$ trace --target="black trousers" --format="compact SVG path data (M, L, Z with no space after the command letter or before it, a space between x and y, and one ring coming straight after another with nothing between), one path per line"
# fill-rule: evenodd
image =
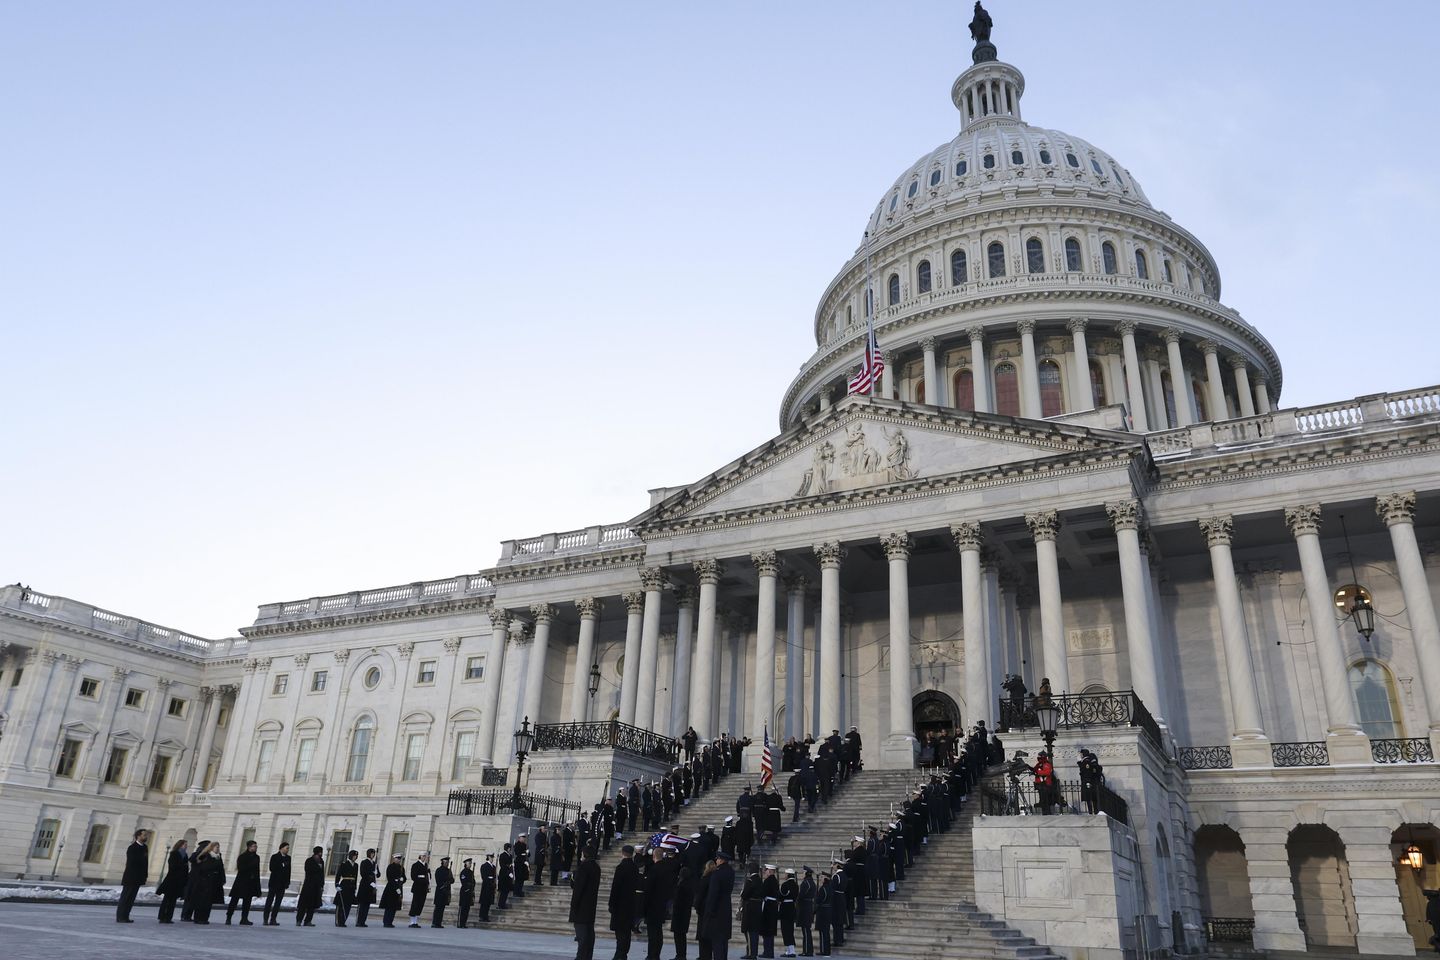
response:
M127 884L122 886L117 907L116 916L117 922L128 922L130 918L130 913L138 893L140 884Z
M459 901L457 926L461 928L466 928L473 901L473 896L462 895Z
M575 937L577 945L576 960L593 960L593 951L595 939L595 931L594 922L589 923L574 923Z
M236 911L237 903L240 907L242 921L248 921L248 917L252 902L252 896L231 895L227 910L227 924L231 919Z
M388 907L383 909L382 920L382 927L393 927L393 921L397 911L396 907Z
M674 960L687 960L688 952L688 927L686 930L673 931L673 941L675 949L675 955Z
M163 923L173 922L175 906L178 897L177 893L168 892L163 895L161 904L158 913L158 920Z
M490 911L493 900L493 893L488 897L482 893L479 904L479 919L485 922L489 922L490 918Z
M278 920L278 912L285 894L283 889L278 890L274 888L270 888L268 892L264 907L263 919L268 922L272 922Z
M646 927L648 947L646 956L648 960L660 960L664 942L664 919L656 922L646 921Z
M553 886L558 885L560 872L562 867L562 863L559 857L555 857L551 859L550 868L550 884Z
M296 917L296 926L308 924L313 924L313 919L315 910L315 906L307 906L303 908L297 906Z
M632 931L628 925L623 929L615 932L616 940L616 951L614 956L614 960L627 960L631 942Z
M813 955L814 951L813 934L810 924L800 924L801 938L801 952L805 955Z
M832 925L829 917L822 914L817 916L817 925L819 944L819 955L831 955L831 933Z
M795 945L795 921L793 916L787 917L782 913L780 920L781 931L783 944L788 947Z
M729 936L723 937L718 935L707 938L710 945L710 956L711 960L728 960Z
M357 903L356 908L356 927L363 927L367 925L367 921L368 915L373 904L373 900L368 900Z
M412 921L415 921L423 915L426 901L428 895L428 891L424 891L417 893L412 893L412 898L410 908L408 914Z
M342 927L347 925L350 911L354 901L354 894L342 888L336 891L335 900L335 914L334 921L336 926Z
M443 922L445 909L448 905L448 900L443 900L437 896L435 901L434 910L432 918L432 927L443 927Z

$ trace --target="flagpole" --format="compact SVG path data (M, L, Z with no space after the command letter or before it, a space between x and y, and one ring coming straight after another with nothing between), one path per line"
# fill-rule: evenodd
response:
M867 336L865 348L867 359L873 347L878 352L878 346L875 341L874 328L874 317L877 307L873 293L872 272L872 245L868 229L864 237L866 248L866 288ZM872 400L875 396L878 388L873 376L869 385L869 395Z

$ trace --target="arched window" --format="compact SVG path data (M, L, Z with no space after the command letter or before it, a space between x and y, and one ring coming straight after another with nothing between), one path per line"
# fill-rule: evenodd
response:
M363 716L356 722L352 735L346 773L346 781L357 782L365 778L374 726L373 720L368 716Z
M962 369L955 374L953 380L953 390L954 406L961 410L974 410L974 379L973 372L969 369Z
M988 153L983 156L982 165L985 169L993 169L995 166L995 158L993 154Z
M846 329L853 325L853 306L847 304L846 311Z
M994 367L994 379L996 403L996 411L1003 415L1020 416L1018 372L1013 363L1003 362Z
M1074 152L1067 152L1065 155L1067 164L1071 167L1076 169L1080 169L1080 163Z
M918 180L913 180L909 186L907 193L907 198L913 198L916 194L918 190Z
M1042 164L1046 165L1050 165L1052 162L1051 154L1048 150L1043 148L1039 150L1039 159Z
M932 172L929 181L929 185L933 187L938 185L941 179L942 173L941 169L937 169Z
M889 277L887 283L887 304L893 306L899 303L900 299L900 279L897 273L892 273Z
M922 404L926 402L926 392L924 379L923 378L916 381L913 389L914 397L914 402L918 404Z
M1197 379L1192 379L1191 384L1192 397L1198 422L1204 423L1210 421L1207 404L1205 386Z
M1136 276L1140 279L1145 280L1149 280L1148 262L1147 258L1143 250L1136 249L1135 254L1135 258Z
M1103 170L1098 161L1092 157L1090 161L1093 170L1096 175L1103 177Z
M955 169L955 174L957 177L965 175L968 171L968 162L963 158L957 161Z
M993 278L1006 276L1005 261L1005 252L1003 244L998 241L992 241L987 248L988 276Z
M1392 739L1402 737L1401 725L1398 721L1399 711L1393 681L1389 672L1382 664L1374 660L1363 660L1350 667L1349 675L1359 720L1366 735L1372 739Z
M1166 419L1168 426L1172 428L1178 426L1178 421L1176 409L1176 400L1171 377L1168 370L1161 373L1161 382L1164 401Z
M1024 165L1024 157L1023 152L1017 149L1018 150L1012 150L1011 157L1011 161L1013 165Z
M952 285L957 286L968 282L967 256L964 250L956 249L951 256L951 269Z
M1165 282L1169 283L1173 283L1174 281L1171 261L1167 258L1162 260L1163 277Z
M1109 241L1105 241L1102 245L1102 258L1104 273L1108 275L1112 275L1118 273L1118 264L1115 247L1113 243Z
M895 211L898 200L899 194L897 193L893 195L889 205L889 212L893 213Z
M1045 269L1043 245L1039 238L1033 237L1026 241L1027 271L1033 274L1043 274Z
M922 260L917 267L917 289L919 293L927 293L931 291L932 287L932 279L930 262L927 260Z
M1088 365L1092 394L1092 401L1097 408L1106 405L1107 401L1101 364L1096 359L1090 359Z
M1070 272L1080 272L1083 268L1080 245L1078 239L1069 236L1064 243L1066 263L1066 270Z
M1041 415L1046 418L1058 416L1064 413L1061 374L1058 363L1047 358L1038 364L1038 379L1041 403Z

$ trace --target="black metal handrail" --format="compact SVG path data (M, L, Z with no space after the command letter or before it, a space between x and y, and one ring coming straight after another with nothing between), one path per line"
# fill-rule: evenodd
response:
M1157 750L1165 751L1160 727L1133 689L1103 694L1072 694L1054 695L1049 698L1050 704L1060 709L1059 728L1102 726L1127 726L1139 728L1145 733ZM1001 733L1038 727L1035 709L1038 698L1033 695L1020 700L1008 698L999 701L999 725Z
M1371 744L1373 761L1381 764L1435 762L1431 741L1427 738L1399 738L1397 739L1372 739Z
M1178 761L1184 770L1209 770L1232 769L1233 765L1230 745L1214 745L1212 746L1199 746L1181 747L1178 752Z
M512 813L547 822L571 822L580 814L579 802L524 792L516 794L513 790L495 789L469 789L450 791L446 813L453 816L488 815Z
M1208 942L1240 943L1252 943L1255 921L1251 918L1226 918L1204 917L1203 921L1205 933Z
M1086 785L1076 781L1058 782L1048 800L1048 812L1038 787L1031 783L1017 781L1006 784L1003 792L988 786L981 789L981 813L987 816L1009 816L1075 814L1086 814L1090 812ZM1096 811L1128 825L1128 802L1101 783L1094 785L1094 800Z
M1272 743L1272 762L1275 767L1308 767L1329 765L1328 749L1324 741L1311 741L1309 742L1288 742Z
M535 735L533 751L556 750L570 750L607 747L632 753L651 759L674 764L678 762L680 746L677 740L615 720L608 721L549 724L538 724L534 727Z

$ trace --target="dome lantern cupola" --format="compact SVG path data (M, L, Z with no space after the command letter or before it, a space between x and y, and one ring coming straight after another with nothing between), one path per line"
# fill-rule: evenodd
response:
M962 131L982 122L1005 121L1019 122L1021 118L1019 102L1024 90L1024 77L1018 69L997 60L997 51L990 39L992 20L977 0L974 19L969 26L976 44L972 54L973 65L958 77L952 87L952 101L961 114Z

